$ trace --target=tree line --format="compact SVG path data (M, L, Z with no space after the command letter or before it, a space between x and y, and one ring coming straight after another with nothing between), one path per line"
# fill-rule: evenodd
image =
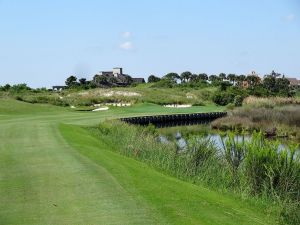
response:
M207 75L206 73L194 74L188 71L187 71L180 74L172 72L165 75L161 78L151 74L148 78L148 83L153 83L153 87L166 87L170 88L175 87L190 87L192 88L213 86L219 88L219 90L213 97L214 102L219 105L226 105L231 103L237 106L241 105L244 98L250 95L261 97L275 96L290 97L295 95L296 91L290 87L290 81L283 75L274 71L269 74L267 74L262 78L254 74L248 75L249 76L241 75L220 73L219 75Z

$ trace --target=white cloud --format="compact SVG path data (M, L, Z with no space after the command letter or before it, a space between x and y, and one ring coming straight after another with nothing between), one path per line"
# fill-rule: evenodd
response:
M133 49L133 45L132 42L128 41L129 42L125 42L120 45L120 48L124 50L129 50Z
M291 13L292 14L287 15L285 18L286 21L291 22L295 20L296 18L296 16L295 15Z
M122 36L124 38L130 38L131 36L131 32L127 31L123 33Z

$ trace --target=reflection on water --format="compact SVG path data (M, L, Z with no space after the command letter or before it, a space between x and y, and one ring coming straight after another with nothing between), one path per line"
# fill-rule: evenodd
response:
M209 139L212 144L220 151L223 152L224 150L222 139L223 139L224 143L228 140L228 136L222 136L218 134L207 134L209 135L201 136L199 134L199 139ZM188 141L180 132L176 132L174 135L177 147L179 151L184 151L187 149L188 145ZM236 143L240 143L244 141L251 141L252 137L251 135L243 135L245 136L239 135L235 135L234 139ZM162 135L160 135L158 140L162 143L167 143L171 142L168 138ZM284 149L288 148L287 144L283 143L279 145L278 150L279 152Z

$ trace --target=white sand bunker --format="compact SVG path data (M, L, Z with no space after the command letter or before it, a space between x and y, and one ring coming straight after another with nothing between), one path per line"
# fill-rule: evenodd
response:
M189 108L193 106L189 104L181 104L183 105L175 104L167 104L169 105L164 105L164 107L169 108Z
M132 97L137 97L141 96L141 94L136 92L128 91L122 91L108 90L100 89L96 89L92 91L85 91L77 93L77 95L82 96L98 96L111 97L115 96Z
M127 107L133 105L130 103L106 103L105 105L113 106L120 107Z
M92 106L97 107L101 107L103 105L108 106L123 107L127 107L132 106L132 103L105 103L103 104L95 104Z
M142 95L136 92L122 91L110 91L102 94L106 97L117 96L133 97L134 96L140 96Z
M100 111L104 111L109 110L109 107L102 107L92 110L94 112Z

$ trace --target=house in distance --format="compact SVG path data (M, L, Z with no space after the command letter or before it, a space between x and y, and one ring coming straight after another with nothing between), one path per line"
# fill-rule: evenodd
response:
M132 78L130 75L126 74L123 73L123 68L116 67L111 71L102 71L97 74L93 77L93 82L98 86L127 86L133 84L145 83L145 82L144 78Z
M297 89L299 89L300 87L300 80L299 80L296 78L286 78L288 79L290 83L290 87Z

